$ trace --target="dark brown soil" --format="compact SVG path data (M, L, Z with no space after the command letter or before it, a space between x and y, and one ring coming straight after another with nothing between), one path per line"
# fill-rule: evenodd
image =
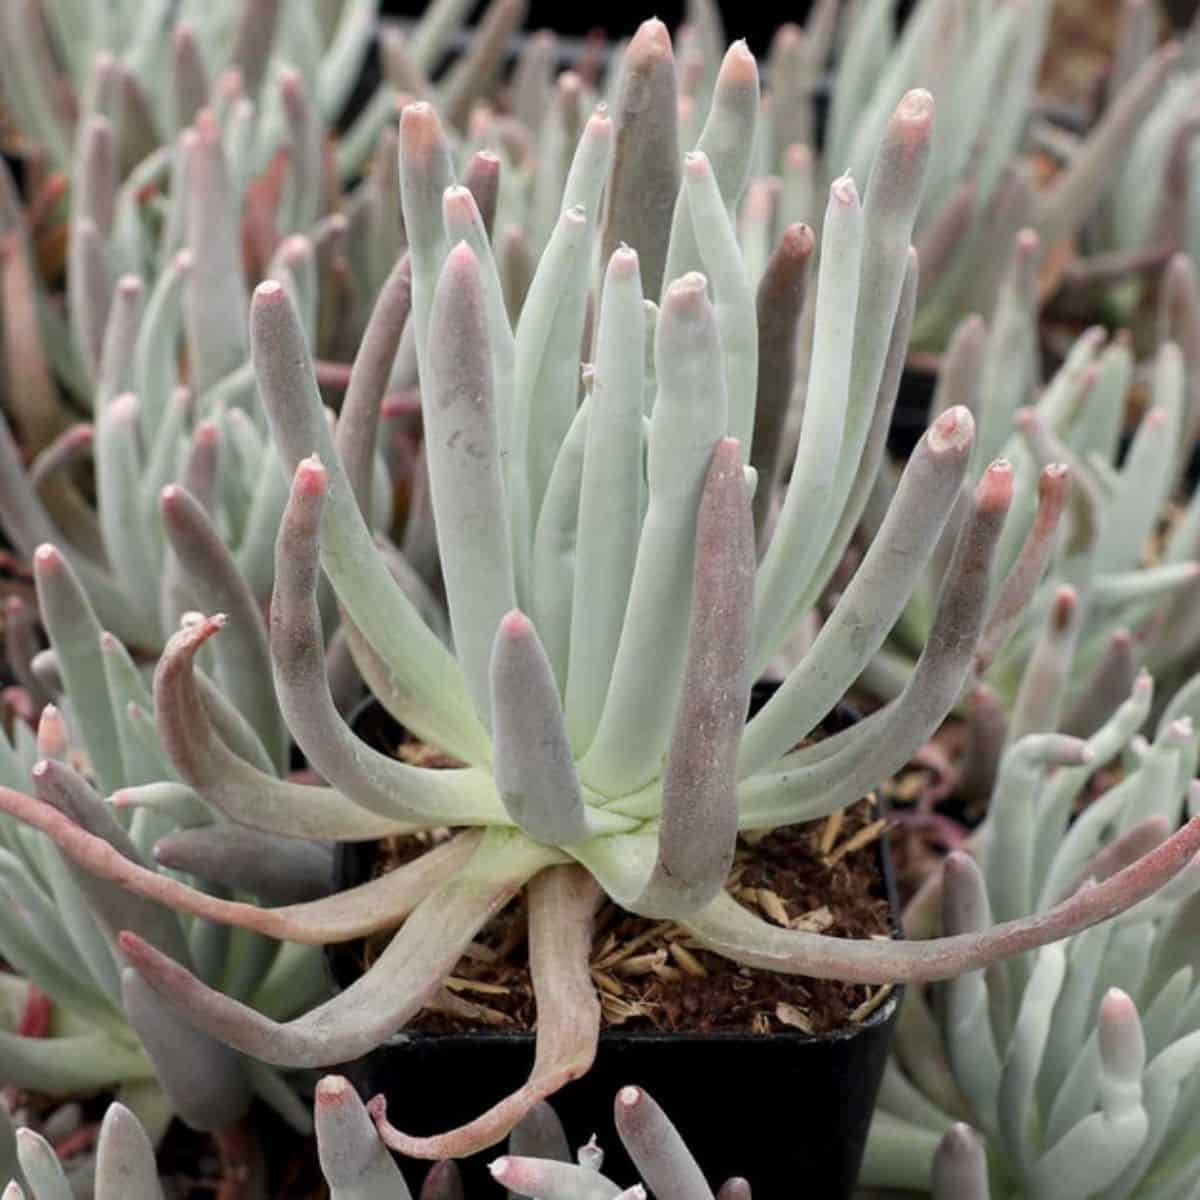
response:
M788 976L743 967L704 949L674 923L648 921L605 902L597 916L591 972L601 998L604 1025L628 1030L709 1032L774 1032L789 1029L818 1034L863 1020L885 1000L890 989ZM772 924L845 937L877 937L890 935L889 910L879 865L877 841L885 827L871 798L825 821L782 828L764 836L740 841L729 887L738 902ZM455 1011L427 1010L413 1025L428 1032L462 1032L482 1024L518 1031L532 1030L537 1014L525 956L526 913L519 897L480 934L447 983ZM410 837L386 844L379 868L388 869L414 857L423 847ZM361 965L370 963L386 942L386 935L359 949Z

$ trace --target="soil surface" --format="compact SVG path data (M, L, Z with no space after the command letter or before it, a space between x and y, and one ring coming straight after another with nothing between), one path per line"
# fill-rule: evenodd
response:
M703 948L673 922L645 920L605 901L597 915L591 973L601 999L604 1027L662 1032L777 1032L789 1029L818 1034L863 1020L885 1000L892 989L790 976L743 967ZM880 867L878 839L887 827L872 797L848 810L820 822L781 828L767 835L740 839L728 890L741 904L771 924L837 936L863 938L891 936L889 908ZM447 982L448 1001L421 1014L412 1027L429 1032L463 1032L484 1025L516 1031L533 1030L537 1015L525 953L526 910L519 896L480 933ZM387 871L419 855L429 843L408 837L384 842L372 873ZM363 970L382 951L390 935L384 934L353 946L357 970Z

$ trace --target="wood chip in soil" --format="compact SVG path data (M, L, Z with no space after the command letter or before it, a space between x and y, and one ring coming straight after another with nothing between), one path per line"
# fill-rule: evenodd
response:
M891 989L786 975L743 967L706 950L672 922L646 920L605 902L597 916L591 973L600 997L604 1026L628 1031L769 1033L795 1030L816 1035L863 1020L885 1001ZM737 901L768 923L835 936L865 938L890 936L889 911L879 867L877 842L886 827L872 798L828 819L740 839L728 888ZM485 928L456 967L438 999L410 1027L430 1033L463 1033L481 1026L518 1032L534 1029L536 1012L526 958L526 916L523 899L518 897ZM426 839L396 838L383 843L377 870L393 869L429 847ZM387 934L356 945L359 969L370 964L386 944Z

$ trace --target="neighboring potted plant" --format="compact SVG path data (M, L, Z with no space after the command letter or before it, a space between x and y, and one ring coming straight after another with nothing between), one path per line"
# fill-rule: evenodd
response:
M197 688L194 657L224 623L218 616L190 622L169 644L156 674L155 703L162 742L187 784L234 821L279 834L355 841L430 825L463 831L383 878L315 904L269 909L219 900L135 865L49 804L0 790L0 807L50 834L71 858L103 878L193 913L305 943L344 940L405 921L364 977L306 1016L278 1024L203 983L143 936L120 938L131 967L190 1021L258 1058L302 1067L349 1060L380 1044L431 999L488 918L526 887L539 1012L534 1070L518 1092L452 1133L414 1139L375 1114L388 1144L424 1156L462 1155L493 1143L540 1098L586 1070L595 1053L600 1011L589 969L592 915L601 888L625 908L682 925L700 944L752 967L883 984L948 976L1072 932L1153 893L1196 850L1200 828L1193 823L1131 868L1033 919L1019 919L974 937L921 943L847 940L762 922L724 891L738 831L766 830L838 811L906 762L957 699L987 615L991 557L1011 500L1011 470L1000 462L984 473L958 537L927 651L904 696L863 723L811 748L792 749L837 701L887 635L959 495L973 439L969 413L950 408L918 444L880 532L809 651L765 708L746 725L749 682L820 593L840 559L876 471L916 295L910 243L929 143L933 104L924 92L907 95L890 120L861 206L850 179L834 182L825 227L808 398L792 478L759 567L742 448L754 429L757 358L754 307L728 216L750 166L743 119L759 110L743 48L732 49L722 73L731 101L713 105L709 156L689 155L681 189L671 163L676 111L670 44L660 23L648 22L628 50L617 135L604 115L588 123L568 179L565 207L512 334L481 215L469 190L454 185L449 151L432 108L407 107L400 128L401 172L432 501L456 653L430 632L388 571L363 518L381 383L330 437L301 323L283 286L261 284L252 303L251 353L278 450L294 477L278 547L271 625L277 692L291 731L328 788L283 783L229 750ZM356 659L379 698L417 735L467 765L438 771L398 762L356 741L331 702L315 598L321 568L339 593ZM610 249L597 318L590 400L574 406L594 229ZM649 361L643 295L663 295ZM642 439L648 455L647 508L642 512ZM620 245L636 229L640 254Z
M37 679L65 697L99 787L112 790L105 768L127 755L175 788L138 801L202 824L221 811L223 838L174 835L157 852L191 874L213 873L240 892L312 877L313 843L456 828L398 870L332 897L269 908L217 897L143 866L78 771L48 718L33 799L0 789L0 807L49 835L77 866L126 957L125 984L152 1003L160 1028L193 1026L267 1063L306 1067L348 1060L380 1045L431 1002L487 920L524 889L539 1013L532 1074L505 1099L452 1132L414 1138L373 1110L387 1143L428 1158L491 1146L544 1096L585 1071L597 1050L600 1008L589 967L597 898L681 927L710 953L757 969L873 984L873 1028L887 1026L898 982L942 978L1065 935L1150 896L1198 847L1194 824L1092 890L991 930L922 944L846 939L762 919L726 889L738 839L840 812L910 759L959 696L981 637L996 634L992 561L1014 490L1011 468L995 462L964 488L974 444L971 414L949 405L919 441L865 558L775 697L747 723L749 685L828 590L872 493L919 297L913 241L929 173L944 193L944 160L930 164L932 101L923 91L873 99L865 126L838 109L868 182L863 203L848 175L830 184L802 421L786 489L777 488L811 232L746 201L740 251L733 219L753 168L760 100L755 60L738 44L718 64L710 43L677 79L671 41L658 21L639 29L611 83L614 114L582 119L579 80L530 87L528 110L554 97L538 164L512 124L472 106L494 77L517 6L504 4L439 94L459 131L504 151L453 150L429 104L409 104L397 132L407 265L393 267L400 231L371 242L362 277L386 278L331 436L319 390L313 244L286 242L252 304L249 349L240 334L239 201L222 172L246 167L209 113L180 141L197 169L186 207L192 260L171 260L162 294L175 304L189 271L204 277L177 314L138 326L136 287L107 291L92 270L105 249L151 253L125 224L106 242L105 118L88 113L76 163L87 206L74 231L76 350L94 356L103 434L123 436L103 465L100 524L118 595L97 582L89 556L44 549L35 558L52 646ZM271 658L282 714L266 686L267 644L245 574L270 580L261 555L233 561L218 532L237 519L240 475L200 469L161 497L167 537L198 603L231 609L234 627L214 644L218 689L196 668L225 619L189 615L164 652L154 683L158 735L148 728L141 682L97 624L74 575L150 650L160 638L157 573L138 550L157 531L157 485L136 496L140 412L116 391L149 362L174 380L181 319L197 384L221 414L263 398L273 441L248 417L230 439L265 489L277 484L276 452L293 481L272 493L281 525L271 601ZM275 1021L192 971L159 905L130 901L125 888L193 915L296 942L325 944L405 923L366 975L304 1017ZM421 381L432 519L449 613L373 539L380 413L389 389ZM857 726L801 746L880 647L947 527L942 591L921 657L899 698ZM379 699L422 740L462 764L442 771L395 761L354 739L331 692L318 588L324 570L346 615L342 636ZM859 1106L840 1135L813 1120L806 1131L831 1150L830 1187L849 1189L881 1054L851 1039L840 1094ZM31 550L50 523L11 453L1 497ZM294 76L278 90L296 163L323 174ZM421 89L447 30L425 28L422 56L393 40L388 67ZM390 131L355 210L363 222L389 214ZM897 48L896 83L938 28L925 8ZM284 719L323 787L286 780ZM516 214L531 227L523 253L543 249L535 272L503 224ZM742 1044L710 1038L705 1053L752 1068ZM308 229L315 195L298 187L284 205ZM788 155L788 105L776 103L771 145ZM819 1146L789 1138L783 1152L810 1169ZM772 1187L794 1167L763 1155L761 1176ZM340 166L364 162L362 136L343 139ZM1075 192L1049 206L1060 226L1083 204ZM1026 572L1004 594L1020 607L1038 582ZM662 1047L702 1073L697 1046ZM348 232L334 219L319 226L328 249ZM386 124L391 90L359 129ZM808 104L815 54L797 103ZM580 346L595 360L579 381ZM985 38L994 58L1011 43Z

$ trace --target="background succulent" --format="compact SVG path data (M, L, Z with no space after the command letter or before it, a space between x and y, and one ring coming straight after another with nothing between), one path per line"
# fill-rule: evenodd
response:
M382 1143L365 1107L346 1079L330 1075L318 1082L315 1099L315 1132L320 1163L332 1200L411 1200L411 1194L398 1167ZM646 1186L639 1184L623 1190L600 1173L605 1155L593 1136L572 1161L564 1131L549 1106L541 1103L511 1132L507 1155L491 1163L492 1176L513 1195L549 1200L570 1195L645 1200ZM619 1092L613 1107L617 1133L654 1195L663 1200L713 1200L713 1193L669 1118L644 1090L630 1085ZM98 1200L115 1200L131 1195L163 1197L152 1143L134 1114L117 1102L106 1110L94 1156L94 1194ZM9 1200L28 1194L38 1200L55 1200L72 1192L70 1179L46 1138L26 1127L14 1128L5 1108L0 1114L0 1159L12 1179L4 1194ZM448 1200L463 1196L463 1184L452 1161L434 1166L420 1192L420 1200ZM730 1179L717 1192L718 1200L750 1200L750 1189L743 1179ZM240 1180L238 1194L262 1194L262 1179Z
M1200 115L1198 81L1193 38L1187 38L1179 67L1162 87L1152 109L1128 145L1109 165L1100 188L1100 200L1079 238L1080 258L1067 265L1062 293L1055 298L1052 311L1057 315L1078 311L1102 312L1109 320L1138 323L1154 294L1161 269L1172 253L1198 250L1192 144ZM1112 68L1100 92L1100 111L1111 105L1122 86L1154 54L1164 20L1158 3L1126 0L1122 5ZM1059 130L1045 148L1050 155L1069 162L1079 148L1074 134Z
M30 981L53 1007L48 1029L0 1034L0 1074L8 1084L64 1096L117 1087L158 1136L173 1112L198 1129L227 1129L243 1115L253 1093L261 1095L301 1129L309 1124L305 1108L278 1073L238 1056L181 1021L125 967L114 936L133 922L153 941L208 979L280 1015L324 996L329 988L317 953L185 918L150 902L139 901L78 871L45 839L5 817L0 830L0 888L7 902L0 937L4 959ZM203 877L214 894L226 897L248 891L269 904L326 894L332 867L329 849L313 844L296 845L229 827L180 781L157 745L146 688L122 644L101 633L63 559L47 546L38 557L39 584L56 619L60 647L66 627L73 642L62 658L65 678L74 681L72 725L81 738L73 742L57 709L46 707L35 739L22 722L14 726L15 741L0 743L0 766L6 786L33 790L48 803L68 812L118 852L156 872L155 860ZM270 763L251 727L210 685L213 702L244 751ZM108 806L71 764L85 768L115 803ZM271 864L266 873L254 868L266 858Z
M1140 862L1043 916L941 943L852 942L765 925L722 892L737 833L818 817L859 798L924 742L960 693L986 612L992 553L1011 500L1011 468L998 463L984 473L959 536L930 645L902 698L845 735L792 753L882 644L960 492L970 456L973 423L961 407L946 411L918 446L873 546L807 656L743 733L749 680L820 592L849 538L876 472L916 289L909 242L931 129L932 102L920 92L905 97L890 121L862 206L848 178L831 187L805 422L788 495L757 575L750 497L738 442L753 436L756 369L754 309L717 176L702 152L687 157L681 203L660 218L695 238L695 250L665 255L686 273L665 287L654 333L653 389L640 351L646 311L635 252L619 247L608 260L596 323L595 363L576 411L596 201L608 171L609 130L581 143L567 189L584 203L565 208L512 331L476 203L452 181L450 153L431 108L412 104L401 117L401 171L432 500L455 653L425 626L374 548L363 516L370 457L338 455L324 416L302 322L284 286L264 283L252 302L251 350L277 448L295 477L278 544L271 635L276 688L291 731L328 788L284 783L230 748L196 682L194 655L225 623L219 616L186 625L169 643L155 675L155 705L161 739L183 781L230 819L277 835L355 840L438 825L467 828L409 865L331 900L269 909L218 900L118 855L66 811L2 790L0 806L48 833L71 858L106 880L192 912L300 943L341 941L405 920L387 948L360 981L303 1017L281 1023L212 987L134 928L119 943L138 975L200 1028L265 1061L303 1067L343 1061L376 1045L424 1006L488 916L526 887L539 1051L527 1085L473 1122L445 1136L410 1138L379 1119L388 1144L427 1157L461 1154L497 1141L535 1101L588 1067L600 1019L587 968L593 909L601 890L634 912L675 919L705 946L752 966L872 982L943 977L1073 931L1146 897L1185 864L1200 833L1191 825ZM370 750L346 729L328 693L315 588L322 568L338 592L354 657L379 698L411 729L467 765L447 772L411 767ZM657 130L626 103L613 162L633 161ZM628 53L655 60L661 28L651 23ZM590 569L619 589L580 588ZM611 199L603 230L623 216Z
M864 1167L864 1183L928 1189L937 1139L959 1119L981 1132L992 1160L992 1196L1068 1198L1187 1195L1200 1177L1195 1148L1196 1110L1191 1078L1200 1044L1192 935L1197 879L1195 862L1162 892L1113 921L1027 956L907 996ZM910 934L969 932L1015 911L1041 910L1070 892L1090 888L1165 836L1196 803L1196 738L1186 689L1167 705L1151 744L1137 735L1151 709L1151 681L1143 673L1125 703L1085 742L1060 734L1032 733L1012 743L1003 759L985 820L969 842L971 853L954 853L942 875L914 898L904 921ZM1071 819L1091 775L1121 765L1120 778Z
M1117 337L1108 345L1100 328L1089 329L1076 340L1065 361L1034 401L1029 362L1035 324L1030 298L1019 293L1031 238L1019 237L996 322L989 332L976 318L965 319L952 341L932 407L964 402L977 413L981 435L1013 462L1021 497L997 553L1002 570L1044 572L1029 605L1016 608L997 598L997 619L984 637L972 671L990 715L1002 710L1014 736L1035 728L1089 734L1119 701L1139 665L1165 674L1168 695L1194 673L1196 648L1192 614L1198 592L1196 523L1200 509L1195 493L1175 509L1196 427L1196 284L1193 264L1181 255L1172 261L1164 284L1157 351L1148 367L1148 402L1129 441L1123 436L1135 370L1129 341ZM945 549L934 554L924 582L863 683L886 696L900 686L930 627L928 614L937 592ZM867 529L879 519L886 481L867 512ZM1036 509L1028 498L1038 473L1041 500ZM1022 561L1031 543L1039 548L1036 557ZM1052 463L1070 464L1068 476ZM1062 512L1061 530L1050 518Z
M765 157L756 173L781 179L780 208L784 220L814 219L805 209L841 168L861 179L892 109L907 88L929 88L943 110L914 237L923 265L912 341L915 349L942 349L963 312L991 314L1005 269L1007 244L1020 228L1034 226L1048 251L1077 233L1097 204L1099 183L1155 101L1177 55L1177 48L1164 48L1121 82L1126 85L1066 168L1046 187L1037 186L1028 159L1030 121L1036 107L1036 82L1045 47L1051 4L1039 2L1023 7L925 0L913 6L898 34L894 3L849 6L842 11L823 139L816 138L815 82L824 67L830 39L814 14L824 14L827 24L836 5L817 5L808 31L785 24L776 36L769 59L771 136L763 140Z

